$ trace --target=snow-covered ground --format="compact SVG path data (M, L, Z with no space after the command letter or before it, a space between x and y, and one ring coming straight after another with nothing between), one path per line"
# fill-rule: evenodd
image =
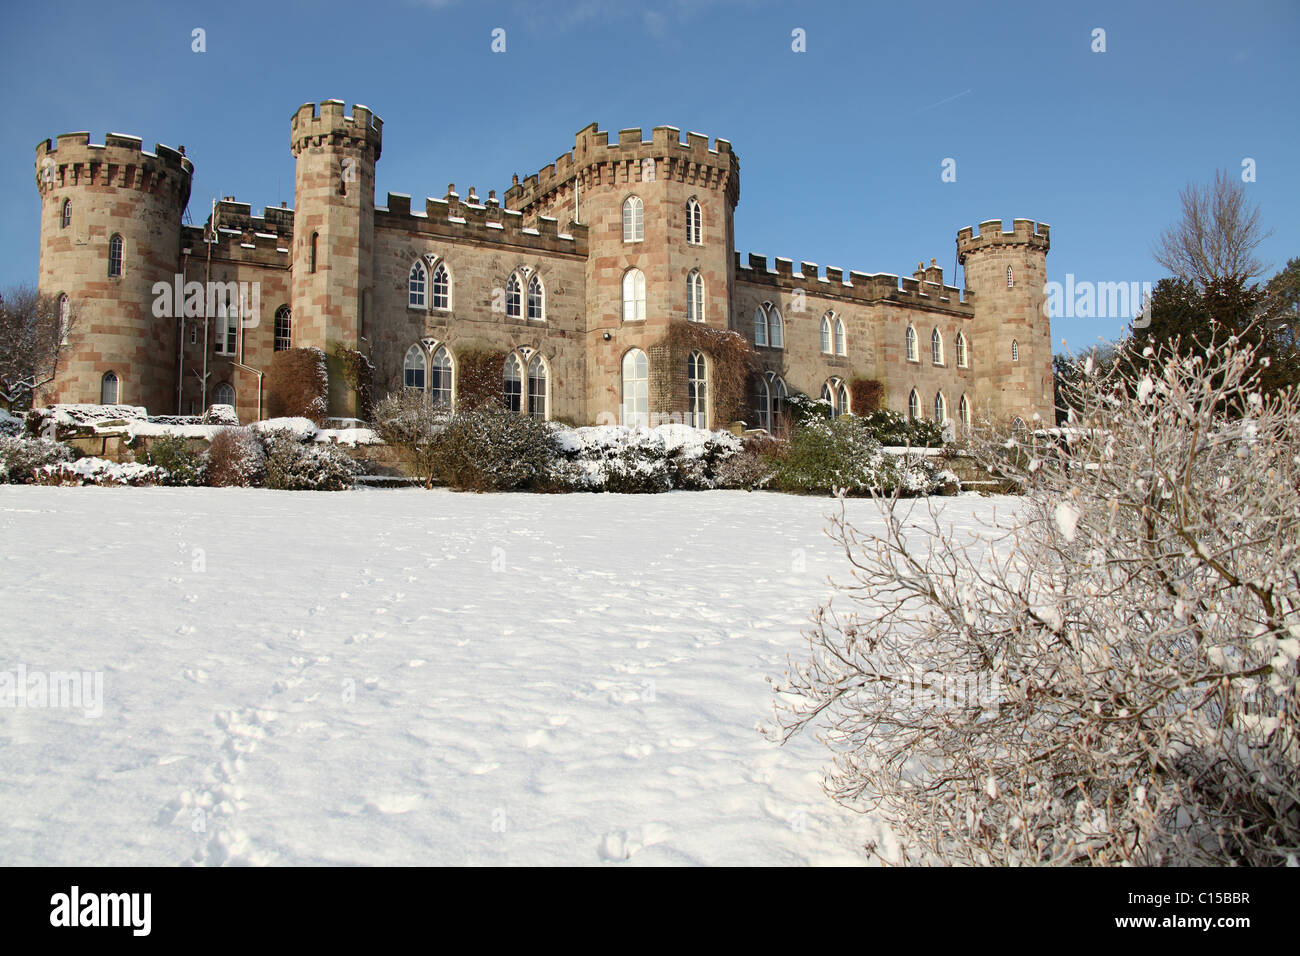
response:
M846 566L823 531L830 499L724 492L647 495L477 495L417 490L293 493L256 490L0 486L0 681L69 671L102 672L102 709L0 706L0 862L7 864L599 864L851 864L878 830L872 818L833 805L818 787L827 752L811 737L777 748L755 730L772 715L768 675L781 676L787 653L803 656L800 628ZM944 501L945 517L966 526L1008 501L965 495ZM874 505L858 500L848 511L875 522Z

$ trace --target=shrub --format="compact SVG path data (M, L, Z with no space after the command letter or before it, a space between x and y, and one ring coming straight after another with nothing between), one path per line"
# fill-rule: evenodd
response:
M726 422L748 419L753 405L751 398L754 379L760 367L753 347L743 335L731 330L716 329L696 322L672 321L664 340L669 354L669 367L684 370L691 350L697 349L705 353L710 359L710 386L713 404L718 420Z
M311 347L284 350L274 353L266 380L267 408L268 417L302 417L310 419L318 425L322 424L327 413L328 401L328 374L325 354L320 348Z
M709 431L678 424L660 426L656 430L663 439L670 472L671 487L679 489L701 490L719 487L717 471L722 462L739 453L742 447L741 439L727 431Z
M659 429L633 428L622 426L593 426L557 431L555 438L565 463L552 468L552 483L567 484L569 490L633 494L662 492L671 489L673 471L664 439Z
M338 491L352 488L360 468L357 462L335 445L311 442L305 443L290 431L270 431L262 434L266 473L265 487L279 490L305 490Z
M205 480L205 469L204 456L200 453L191 451L186 438L176 435L163 435L152 438L135 457L137 462L162 469L166 474L161 483L167 485L180 486L203 485Z
M214 487L242 487L260 485L265 477L265 462L261 445L252 431L246 428L223 427L214 431L208 450L204 453L203 460L208 485Z
M163 483L168 475L160 468L135 462L119 463L95 457L86 457L75 461L47 464L34 471L33 483L44 485L77 486L91 485L100 486L148 486Z
M426 487L431 486L439 453L436 442L450 415L444 408L432 406L425 392L403 389L387 396L376 405L374 411L374 430L382 441L405 452L415 474L425 482Z
M373 384L375 367L367 356L359 351L347 347L340 343L335 343L332 348L332 353L336 360L345 384L356 395L357 414L360 419L368 421L373 416L374 405Z
M31 483L37 470L48 465L56 465L72 460L71 450L65 445L43 438L19 436L0 436L0 483Z
M227 404L212 404L205 411L200 419L200 424L211 425L227 425L237 427L241 424L237 414L232 406Z
M817 421L831 419L831 405L823 399L815 399L802 393L792 392L787 396L786 405L791 427L796 428L804 427Z
M457 382L457 410L469 412L487 403L501 404L503 394L503 381L505 352L492 350L467 348L458 352L456 356Z
M880 409L856 417L861 426L867 429L880 444L891 447L943 447L943 428L938 424L925 418L911 419L899 412L887 409Z
M20 434L24 429L24 417L12 415L9 411L0 408L0 436L14 436Z
M852 563L843 595L815 614L808 657L779 684L781 739L816 721L836 756L825 785L837 800L881 811L898 841L897 861L972 864L1279 865L1294 862L1300 842L1300 666L1300 395L1260 393L1251 353L1231 340L1200 354L1154 353L1148 368L1087 369L1067 386L1074 427L1060 443L1035 437L976 443L975 454L991 468L1014 470L1027 491L1012 514L999 513L980 541L954 534L943 516L883 502L884 535L862 535L840 514L829 529ZM1020 443L1028 461L1001 454L1004 442Z
M814 419L804 426L795 428L786 447L770 459L773 466L772 484L781 490L793 492L828 492L838 489L859 493L874 490L891 490L899 488L914 494L927 493L939 485L937 469L925 459L884 454L879 442L851 416L842 416L834 420Z
M546 487L549 473L559 454L553 430L548 423L507 411L498 404L487 402L472 410L458 412L448 418L431 444L432 474L435 480L456 490L493 491Z
M755 433L744 436L740 450L720 460L714 469L715 487L751 491L766 487L775 473L775 461L785 444L769 435Z

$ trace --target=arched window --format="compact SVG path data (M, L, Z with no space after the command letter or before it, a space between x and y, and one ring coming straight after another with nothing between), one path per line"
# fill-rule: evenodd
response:
M318 264L318 233L313 233L310 240L309 269L310 273L316 273Z
M832 317L833 313L829 312L823 316L821 323L821 351L825 354L833 354L834 349L833 342L833 330Z
M627 270L623 279L623 315L624 321L640 321L646 319L646 294L644 274L638 269Z
M687 240L689 244L702 244L702 209L700 203L694 198L690 198L687 203L686 209L687 217Z
M921 418L921 401L918 393L915 388L910 391L908 402L908 414L909 418L915 420Z
M1013 339L1011 345L1011 359L1014 363L1019 361L1019 346L1017 340Z
M708 397L707 366L704 354L697 350L692 352L688 358L688 417L687 424L697 428L708 428Z
M756 346L764 346L774 348L784 348L783 321L779 310L772 302L765 302L756 309L754 317L754 337Z
M427 271L423 262L418 261L413 264L408 277L408 306L414 308L424 308L426 304L426 293Z
M60 294L58 300L59 334L59 346L67 345L67 338L71 323L70 300L67 294Z
M644 238L644 213L642 200L636 196L628 196L623 205L623 242L641 242Z
M218 302L215 329L215 346L214 350L216 354L231 356L236 355L238 344L239 314L239 302L231 301L228 297Z
M418 344L410 347L406 352L403 365L403 384L406 389L424 390L426 386L426 365L424 352Z
M771 418L773 426L780 424L780 420L786 411L788 392L785 383L779 376L771 375Z
M1014 279L1012 267L1008 266L1006 270L1007 289L1013 288L1014 284Z
M648 401L648 361L645 352L639 349L631 349L624 355L622 365L623 392L622 415L622 424L632 427L648 427L649 422Z
M934 400L934 421L941 425L947 420L947 407L946 400L941 391L936 393Z
M512 273L507 280L506 289L506 316L513 318L522 318L521 282L517 273Z
M534 354L528 364L528 413L534 418L544 420L548 418L548 386L549 376L547 367L540 354Z
M102 376L101 383L101 399L100 404L107 405L116 405L119 401L119 379L115 372L109 371Z
M692 270L687 276L687 317L689 321L704 322L704 282L702 276L698 270Z
M109 251L108 276L119 277L123 274L123 240L120 234L115 234L110 238Z
M292 347L291 338L292 325L291 316L291 308L287 305L283 305L277 309L274 316L273 341L273 351L280 351L288 350Z
M919 361L917 334L913 326L909 325L906 331L906 356L908 361Z
M451 406L453 398L453 369L450 354L445 347L439 346L433 353L429 362L429 390L432 403L436 405Z
M965 394L963 394L959 402L958 414L962 424L968 430L971 426L971 413L969 403Z
M932 364L937 366L944 365L944 358L943 339L941 334L937 327L932 330L931 344L932 350Z
M511 353L506 358L504 370L503 403L507 410L518 413L522 409L523 395L522 387L523 369L517 354Z
M968 367L967 343L963 333L958 332L955 342L957 367L964 368Z
M1022 418L1017 416L1013 420L1011 425L1012 431L1018 438L1023 438L1027 431L1026 425Z
M765 377L760 377L757 381L755 389L755 415L756 427L763 429L770 429L771 425L770 404L770 390Z
M847 356L846 335L846 328L843 319L836 315L835 322L835 350L837 355L842 356Z
M215 387L213 394L213 405L226 405L233 409L236 409L236 393L234 388L229 382L222 382Z
M837 418L850 412L848 391L842 380L838 378L831 378L825 383L821 392L821 398L829 404L832 418Z
M70 226L72 213L72 203L70 199L66 199L62 206L60 224L61 228L66 228Z
M545 298L544 289L539 275L535 273L530 277L528 284L528 320L545 321Z
M444 262L438 262L433 271L431 283L431 303L433 309L444 310L451 310L451 279L449 271Z

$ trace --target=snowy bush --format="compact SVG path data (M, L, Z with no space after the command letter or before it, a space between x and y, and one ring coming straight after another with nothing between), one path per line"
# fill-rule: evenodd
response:
M0 483L31 483L37 470L48 465L55 465L71 460L71 451L67 446L47 439L13 435L0 435Z
M495 403L486 403L474 409L458 412L448 418L434 439L431 448L433 479L456 490L491 491L529 489L546 485L551 468L559 453L552 427L545 422L509 411Z
M663 439L671 473L672 487L679 489L700 490L721 487L717 472L722 463L739 453L742 447L741 439L728 431L710 431L679 424L667 424L654 429Z
M974 452L991 468L1017 471L1026 495L981 536L958 539L933 510L881 500L885 536L861 536L841 513L829 529L849 558L852 580L842 587L848 606L822 606L809 633L810 655L779 683L778 738L816 723L836 756L825 786L841 802L882 810L898 841L868 848L893 861L977 864L1281 864L1300 859L1300 575L1300 404L1294 394L1260 396L1248 374L1253 358L1230 341L1207 357L1162 352L1152 372L1085 368L1071 389L1072 440L1021 439L1024 467L994 444L978 443Z
M404 389L388 395L374 407L374 431L384 442L405 452L415 473L428 486L432 486L439 453L436 442L450 415L443 407L432 405L423 391Z
M335 491L351 489L360 470L358 463L337 446L328 444L305 443L291 430L263 432L262 441L265 458L265 487L273 489Z
M265 462L262 448L254 432L246 428L222 427L213 433L209 446L203 457L204 466L208 485L214 487L235 486L239 487L260 485L265 477Z
M788 492L828 492L838 489L859 493L874 490L890 491L899 488L911 494L924 494L934 490L939 484L937 468L925 459L884 454L879 442L851 416L842 416L833 420L813 417L793 430L789 442L773 456L773 486Z
M232 406L227 404L212 404L206 410L201 418L201 423L205 425L216 425L237 427L241 424L237 414Z
M23 431L24 427L24 418L16 416L5 410L0 409L0 436L12 436L17 435Z
M739 451L719 461L715 468L714 477L717 487L752 491L766 487L775 473L774 459L785 444L762 432L745 435Z
M191 451L186 438L175 435L163 435L154 438L134 456L138 463L159 467L165 474L160 483L167 485L180 486L202 485L205 481L205 462L203 453Z
M571 482L569 490L636 494L668 491L672 486L673 470L670 466L665 440L658 430L620 426L595 426L560 430L556 435L557 444L568 465L553 465L552 472Z
M96 457L87 457L74 461L43 465L35 471L33 480L35 484L48 485L144 486L164 483L168 474L159 467L134 462L128 463L119 463Z
M890 447L938 448L944 446L942 425L924 418L912 419L902 413L887 409L880 409L856 417L856 421L872 435L881 445Z

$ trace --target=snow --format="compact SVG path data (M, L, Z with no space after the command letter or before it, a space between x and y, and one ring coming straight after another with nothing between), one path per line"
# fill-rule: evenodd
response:
M86 716L83 708L1 708L0 856L8 865L341 864L855 864L865 841L881 837L875 819L832 804L818 784L830 754L810 736L777 748L754 729L771 721L770 677L807 651L799 630L847 565L823 531L833 500L736 491L644 495L478 495L408 489L321 493L241 489L0 486L0 537L11 543L0 558L0 672L103 672L102 717ZM964 495L942 501L945 520L972 531L1010 500ZM864 526L881 527L872 502L850 499L846 508Z

